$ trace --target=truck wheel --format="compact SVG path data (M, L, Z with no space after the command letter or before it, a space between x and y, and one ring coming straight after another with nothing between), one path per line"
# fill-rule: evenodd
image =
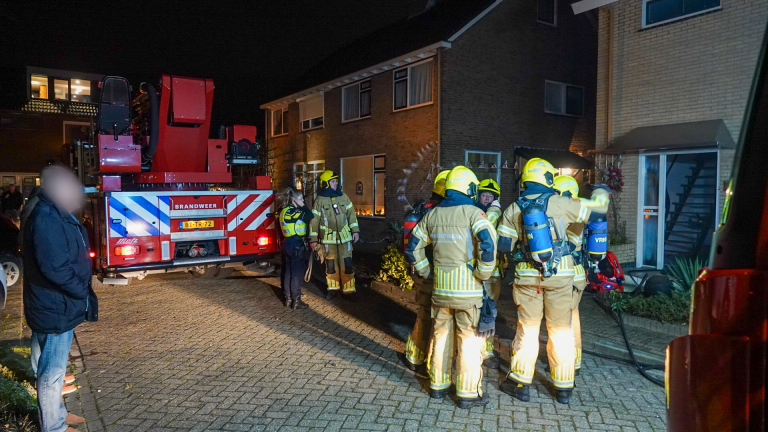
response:
M195 270L190 270L189 272L194 278L198 278L209 279L216 277L217 271L218 270L216 266L206 266L203 273L201 273Z
M9 289L16 285L21 281L22 275L22 266L20 258L8 254L0 256L0 263L2 267L5 272L6 282L7 280L7 286Z
M224 279L228 277L233 273L234 269L231 267L220 267L215 277L218 279Z

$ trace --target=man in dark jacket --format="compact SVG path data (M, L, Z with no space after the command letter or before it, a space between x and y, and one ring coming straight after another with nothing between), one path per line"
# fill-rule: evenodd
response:
M62 166L46 169L41 177L42 191L39 195L39 201L25 223L23 241L24 285L24 310L27 323L32 330L33 343L39 344L39 355L37 359L37 388L40 422L44 432L77 431L67 425L81 423L83 419L67 412L61 397L74 328L86 319L95 320L96 299L91 288L91 264L86 230L72 214L83 206L83 188L72 172Z
M10 218L14 223L18 223L19 216L19 212L23 204L24 200L23 196L20 191L17 190L15 184L10 184L8 190L3 193L1 198L2 206L2 210L5 215Z

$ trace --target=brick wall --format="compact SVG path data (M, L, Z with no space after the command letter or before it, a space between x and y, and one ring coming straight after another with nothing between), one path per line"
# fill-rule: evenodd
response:
M599 10L599 29L597 63L597 99L596 148L601 149L620 136L638 127L713 119L723 119L734 140L738 139L748 96L768 16L765 0L721 0L721 10L642 30L642 2L634 0L620 0ZM630 242L636 242L637 224L637 203L638 155L624 155L622 159L625 181L620 216L625 221ZM719 187L721 206L723 199L722 181L729 178L733 161L733 149L720 152L720 176ZM609 89L609 73L612 77Z
M409 200L428 199L431 189L431 181L424 181L433 155L429 154L421 160L416 153L431 142L437 142L437 85L433 86L433 104L399 111L393 113L393 72L383 72L372 77L371 117L357 121L341 123L341 86L324 93L324 128L300 133L299 110L298 103L289 104L289 135L269 138L270 153L273 165L273 187L278 188L292 184L293 164L297 162L324 160L326 168L339 172L341 164L341 158L377 154L386 154L386 205L387 220L402 220L404 213L404 203L398 199L397 190L401 180L407 179L406 195ZM435 56L431 59L435 63L433 83L437 83L439 57ZM421 161L413 174L407 175L404 170Z
M575 16L566 2L560 1L556 28L536 21L536 1L505 1L458 38L443 55L441 125L441 164L448 167L464 163L465 149L502 152L502 161L508 160L511 168L514 163L514 145L579 150L594 149L597 33L586 15ZM544 80L552 80L585 87L584 118L544 114ZM502 201L505 206L512 200L515 171L501 170Z

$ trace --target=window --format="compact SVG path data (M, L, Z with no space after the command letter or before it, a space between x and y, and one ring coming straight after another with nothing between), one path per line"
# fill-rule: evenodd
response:
M342 89L342 121L349 121L369 117L371 113L371 81L367 80L347 86Z
M72 92L71 99L72 101L83 102L91 102L91 82L87 80L83 80L75 78L70 80L71 94Z
M721 8L720 0L643 0L643 20L642 27L647 27L696 15Z
M426 61L393 71L394 86L393 105L395 111L396 110L432 103L433 63L431 59Z
M48 94L48 77L43 75L30 75L31 97L33 98L48 99L49 95Z
M54 79L54 98L57 100L69 100L69 82L66 80Z
M323 127L324 105L324 97L322 93L318 93L303 98L299 100L300 117L301 125L301 130L304 131Z
M288 125L288 108L286 108L271 110L272 120L272 136L278 136L286 134L289 132Z
M294 181L293 186L298 190L303 191L307 205L312 206L317 183L319 176L325 169L325 163L322 161L299 162L294 164Z
M537 0L537 20L538 22L554 26L558 25L557 24L557 0Z
M470 150L465 150L465 166L471 169L476 175L478 180L491 179L495 180L498 184L500 181L501 152L478 151Z
M342 187L355 207L356 213L361 216L385 216L385 155L370 155L368 156L341 158L341 173Z
M583 115L584 95L584 88L563 83L549 81L545 81L545 106L544 111L547 113L581 117Z

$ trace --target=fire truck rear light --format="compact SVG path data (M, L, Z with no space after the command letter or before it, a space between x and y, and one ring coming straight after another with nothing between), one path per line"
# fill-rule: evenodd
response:
M260 246L266 246L270 243L269 241L269 237L259 237L257 240L257 245Z
M96 256L95 252L91 252L93 251L89 252L89 254L90 258L94 258Z
M140 253L140 247L133 245L125 245L116 247L114 253L118 256L127 256L136 255Z

